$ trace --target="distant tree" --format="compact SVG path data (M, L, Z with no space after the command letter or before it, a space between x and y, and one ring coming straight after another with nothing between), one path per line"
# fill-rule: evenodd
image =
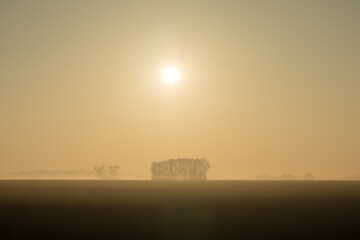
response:
M112 165L108 167L108 173L111 179L112 178L113 178L117 176L118 174L118 172L120 168L118 165Z
M97 165L99 166L94 166L94 169L99 178L106 178L107 170L105 165Z
M309 173L307 173L304 178L306 180L313 180L315 178L313 174Z
M108 167L107 167L104 165L97 165L99 166L95 166L94 169L99 178L104 179L111 179L116 177L119 173L119 171L120 167L117 165L111 165Z

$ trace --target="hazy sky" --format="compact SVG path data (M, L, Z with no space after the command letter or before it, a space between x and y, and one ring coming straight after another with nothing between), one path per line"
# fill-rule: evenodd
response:
M175 1L131 0L127 1L0 0L0 172L30 170L91 168L97 164L119 164L122 169L143 172L149 171L151 162L180 157L205 157L211 162L210 178L250 178L262 174L278 175L284 173L300 175L310 172L319 177L355 175L360 173L360 0L239 1L183 0ZM180 81L172 85L165 84L161 77L163 69L169 65L177 66L181 75Z

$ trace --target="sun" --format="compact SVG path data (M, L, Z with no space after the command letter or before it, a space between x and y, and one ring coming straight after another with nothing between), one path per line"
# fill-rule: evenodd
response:
M163 74L163 78L164 82L168 83L169 84L173 84L177 82L180 76L179 71L174 67L169 67L165 69L164 68Z

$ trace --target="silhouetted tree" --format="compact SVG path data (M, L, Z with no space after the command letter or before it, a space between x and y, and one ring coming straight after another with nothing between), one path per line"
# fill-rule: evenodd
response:
M94 169L99 178L105 178L106 176L106 166L104 165L100 165L98 166L94 166Z
M166 161L158 162L153 162L151 166L152 176L153 180L165 179L169 180L173 179L196 180L206 180L207 176L206 177L207 172L211 166L210 166L209 162L205 159L197 159L181 158L179 159L171 159Z
M118 175L118 172L120 168L118 165L111 165L108 167L107 167L104 165L98 165L100 166L95 166L94 169L96 173L101 179L114 178Z
M118 172L120 168L118 165L112 165L108 167L108 173L111 178L113 178L117 176L118 174Z

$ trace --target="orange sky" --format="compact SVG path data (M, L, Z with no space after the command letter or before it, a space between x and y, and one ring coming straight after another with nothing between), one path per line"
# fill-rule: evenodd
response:
M15 1L0 1L0 172L40 169L92 169L95 164L119 164L122 169L141 172L149 171L151 162L180 157L206 157L213 166L209 173L209 179L250 178L263 174L279 175L283 173L303 175L309 171L319 178L360 174L360 1L354 1L162 1ZM163 68L172 64L179 69L181 76L179 83L167 86L161 79Z

